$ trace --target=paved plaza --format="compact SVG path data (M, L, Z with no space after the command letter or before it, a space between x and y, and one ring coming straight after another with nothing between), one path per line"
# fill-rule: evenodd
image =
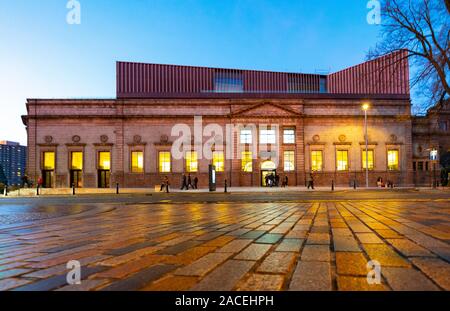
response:
M321 193L275 195L261 193L257 194L221 195L198 194L194 195L112 196L0 199L0 290L145 290L149 291L216 290L450 290L450 192L439 191L420 193L406 190L395 192L353 192ZM68 271L66 263L77 259L81 265L81 285L68 285L66 278ZM381 284L368 284L367 279L367 264L371 259L381 263Z

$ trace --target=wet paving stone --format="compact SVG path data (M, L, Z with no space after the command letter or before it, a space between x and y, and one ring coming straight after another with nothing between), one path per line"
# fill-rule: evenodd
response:
M145 269L125 279L116 282L112 284L101 289L103 291L133 291L141 289L151 282L157 280L162 276L174 270L177 267L174 265L156 265Z
M374 290L433 289L450 290L450 218L449 201L380 201L345 200L324 202L306 202L216 204L202 203L177 205L169 204L129 204L112 208L105 206L106 213L81 213L74 218L45 219L45 226L39 221L28 223L26 228L17 225L0 226L0 290L59 290L64 291L105 290L305 290ZM66 262L76 259L81 262L83 282L80 286L68 285L66 281ZM368 285L366 277L368 260L376 260L381 263L382 284L378 286Z
M266 234L263 235L263 236L256 240L256 243L269 244L274 244L278 242L283 236L282 234L268 233Z

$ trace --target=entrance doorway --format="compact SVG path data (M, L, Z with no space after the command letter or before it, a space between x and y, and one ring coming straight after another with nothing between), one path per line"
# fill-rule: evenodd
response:
M266 161L261 164L261 186L265 187L270 185L271 182L274 183L276 174L276 164L272 161Z
M42 185L43 188L52 188L53 184L53 179L54 171L52 170L43 170L42 173L43 184Z
M110 186L110 171L108 170L98 170L98 188L109 188Z
M71 170L70 173L70 186L74 185L77 188L81 188L82 186L82 171L80 170Z

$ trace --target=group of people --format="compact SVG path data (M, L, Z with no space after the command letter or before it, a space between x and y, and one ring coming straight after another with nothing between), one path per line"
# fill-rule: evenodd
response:
M394 188L394 186L393 182L389 180L385 183L382 177L379 177L377 180L377 187L382 188Z
M189 186L190 187L193 189L198 189L198 182L199 180L197 176L196 175L193 179L189 173L186 177L186 174L183 174L182 177L182 183L181 190L185 190L183 189L189 190Z
M278 174L270 173L272 174L267 174L265 177L265 183L266 187L278 187L280 182L280 177ZM288 185L288 176L286 175L283 179L282 184L281 182L281 187L287 187Z

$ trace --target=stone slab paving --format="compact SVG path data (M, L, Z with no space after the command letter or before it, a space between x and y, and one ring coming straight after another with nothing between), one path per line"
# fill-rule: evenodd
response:
M0 290L116 291L121 290L171 291L186 290L230 290L249 291L260 290L279 291L338 290L349 291L370 290L450 290L450 199L412 201L393 200L284 202L262 203L187 203L181 204L107 203L94 207L72 206L79 212L56 218L43 217L30 222L11 224L0 226ZM65 265L71 260L78 260L81 265L81 285L67 285L66 275L69 271ZM371 259L381 265L380 285L367 283L368 263Z

